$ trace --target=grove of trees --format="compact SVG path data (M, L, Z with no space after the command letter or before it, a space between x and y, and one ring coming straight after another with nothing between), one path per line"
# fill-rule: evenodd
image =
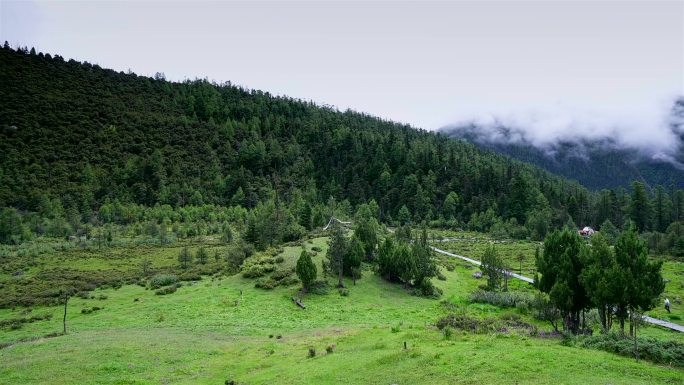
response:
M591 308L598 308L602 329L606 332L611 329L614 316L619 320L621 333L624 333L625 321L630 317L634 317L654 307L665 286L661 273L662 262L649 261L647 247L644 241L639 238L635 225L630 225L616 240L615 247L611 248L603 235L597 234L591 237L591 247L574 231L567 230L553 232L545 239L543 252L537 256L536 264L540 276L535 281L536 286L543 292L547 293L551 301L560 312L565 330L577 333L584 325L580 316L582 312ZM638 323L630 322L631 327ZM630 336L633 331L630 327Z

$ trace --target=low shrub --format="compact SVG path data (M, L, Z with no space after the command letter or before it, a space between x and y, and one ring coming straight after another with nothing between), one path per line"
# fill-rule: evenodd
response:
M317 246L313 246L311 250L317 252L321 252L322 250L323 249Z
M155 291L155 295L166 295L171 294L177 291L178 288L182 286L180 283L176 283L176 284L169 286L164 287L159 289Z
M332 345L328 345L326 348L326 353L330 354L333 353L336 346L334 344Z
M684 367L684 344L673 341L662 341L651 338L647 338L637 337L639 357L642 359L654 362L654 363L670 365L680 367ZM624 356L634 357L634 342L632 338L621 335L617 333L602 334L604 335L586 336L580 338L580 344L583 346L614 353Z
M446 340L450 340L453 334L453 328L449 326L447 326L442 329L444 336L444 337Z
M308 293L313 294L320 295L324 295L328 294L330 286L329 285L327 281L322 280L318 280L311 284L311 286L308 291Z
M494 333L508 333L513 329L522 331L526 334L537 334L537 328L533 325L522 321L519 315L510 313L503 314L500 319L488 317L482 319L474 318L464 313L456 314L452 313L438 320L436 324L437 328L443 331L447 328L457 329L479 334Z
M81 311L82 314L88 314L92 313L96 311L102 310L103 308L96 306L92 306L94 307L90 307L82 308Z
M485 303L504 308L518 308L522 310L527 310L531 308L534 302L534 296L528 293L512 291L505 292L501 292L478 290L470 294L469 301L472 303Z
M279 264L283 263L285 259L283 258L285 257L279 256L277 257L276 257L275 261L278 265Z
M40 315L36 315L29 317L0 320L0 328L9 328L13 330L16 330L21 328L23 324L28 323L32 323L37 321L48 320L52 319L52 314L44 314Z
M315 348L309 348L308 351L308 357L311 358L315 357L316 356L316 352Z
M339 294L344 297L349 296L349 290L345 288L341 288L339 289L338 290Z
M157 274L150 279L150 287L153 289L157 289L161 287L166 286L172 285L178 282L178 276L170 274Z
M412 292L413 295L432 298L438 298L444 293L441 289L437 287L428 279L427 279L422 282L420 286L414 288Z
M271 275L271 278L276 281L279 281L287 278L293 275L295 271L295 268L291 268L289 269L282 269L274 271Z

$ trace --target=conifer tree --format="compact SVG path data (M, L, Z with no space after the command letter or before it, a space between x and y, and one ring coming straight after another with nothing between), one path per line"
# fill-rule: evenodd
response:
M304 249L303 249L297 261L296 268L296 272L298 277L302 283L302 289L305 294L311 287L317 276L317 269L311 258L310 254Z

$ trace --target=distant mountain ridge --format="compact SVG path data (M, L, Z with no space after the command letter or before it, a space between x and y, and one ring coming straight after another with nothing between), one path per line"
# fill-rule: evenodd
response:
M597 190L608 188L628 187L631 181L638 180L650 186L660 185L684 188L684 155L682 151L673 155L661 153L646 154L635 148L627 148L610 139L592 140L580 139L576 141L562 140L544 147L538 147L524 137L519 130L503 126L489 127L485 128L472 124L470 125L444 127L441 131L450 137L459 138L472 143L481 148L497 152L541 167L551 172L579 182L590 189ZM672 110L671 130L679 134L679 148L684 150L684 99L678 99Z

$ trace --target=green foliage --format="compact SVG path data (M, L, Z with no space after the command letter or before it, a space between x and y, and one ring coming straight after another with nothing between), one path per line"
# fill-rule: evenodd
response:
M166 295L174 293L182 286L180 283L178 283L168 286L165 286L155 291L155 295Z
M412 286L417 289L415 293L420 295L434 297L441 295L441 292L431 283L430 278L437 276L438 270L428 243L426 229L422 229L421 236L409 244L404 239L399 239L395 240L388 237L378 249L378 256L377 260L378 264L377 273L388 281L399 282Z
M150 288L155 289L165 286L173 285L179 281L178 277L176 275L168 274L157 274L150 279Z
M377 237L377 233L379 225L371 210L370 206L366 204L361 204L358 209L355 218L355 224L354 235L358 240L363 249L363 258L368 261L372 261L378 242Z
M585 267L581 273L580 280L593 304L598 310L601 324L604 331L609 330L614 306L620 304L622 300L622 294L628 283L625 279L624 272L618 264L614 254L608 244L606 237L601 233L593 235L591 239L592 245L590 252L586 254Z
M666 287L661 274L662 262L658 261L653 262L649 261L647 248L643 240L640 239L634 228L630 228L621 235L618 239L615 246L615 257L618 265L624 277L626 284L622 297L623 304L633 311L644 311L649 310L656 304L656 300Z
M205 249L204 247L200 247L197 252L196 255L197 262L203 265L207 263L208 259L208 254Z
M329 247L328 248L326 256L329 273L338 275L338 287L344 287L343 280L345 262L345 258L348 252L349 247L347 238L345 236L343 227L337 222L333 221L332 228L332 233Z
M311 258L310 254L304 249L303 249L297 261L296 270L297 276L302 283L303 289L304 291L308 291L317 278L317 269Z
M562 313L565 328L574 332L579 328L579 313L590 303L585 288L580 281L580 275L584 267L583 263L586 259L587 249L584 242L574 230L567 230L553 232L545 239L543 252L536 261L538 271L542 276L536 283L538 288L544 293L548 293L551 300Z
M638 342L639 358L659 364L680 367L684 367L684 344L673 341L662 341L652 338L647 338L639 337ZM581 345L585 347L597 349L629 357L634 357L634 343L632 339L624 337L617 333L609 333L588 337L584 337L581 341Z
M503 261L499 256L494 245L490 245L486 248L481 260L482 263L481 267L483 274L487 276L487 288L490 290L499 290L504 276L504 265Z
M354 282L361 277L361 264L365 256L364 245L355 234L351 239L348 246L348 250L344 258L344 272L346 276L350 276L353 278Z
M635 224L639 231L646 231L650 226L651 208L651 204L648 198L644 184L635 180L631 185L632 191L631 199L629 209L629 214L631 219Z
M194 259L194 257L192 253L188 248L189 247L183 247L179 253L178 257L178 261L183 269L187 269Z
M485 303L504 308L517 308L525 310L528 310L532 308L534 304L534 296L528 293L515 291L501 292L479 290L470 294L469 301L473 303Z

